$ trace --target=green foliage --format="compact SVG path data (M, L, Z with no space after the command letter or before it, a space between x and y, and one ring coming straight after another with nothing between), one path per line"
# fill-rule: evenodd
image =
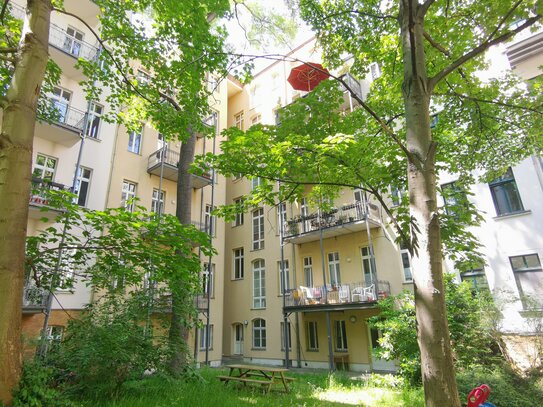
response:
M459 284L454 281L454 276L445 274L445 297L451 342L456 366L460 368L469 368L480 365L490 365L501 360L497 353L497 347L491 333L485 324L484 317L487 311L488 305L492 300L488 293L473 293L469 284L464 282ZM407 291L399 295L387 298L379 301L380 315L372 318L370 322L373 327L380 330L382 335L379 341L381 346L376 351L378 357L388 360L398 360L400 365L400 373L410 384L419 384L421 379L420 362L420 353L417 343L415 310L413 294Z
M57 384L54 378L55 369L42 363L41 361L36 360L34 361L27 361L23 366L23 373L21 379L17 388L14 392L13 407L64 407L73 406L73 404L65 400L61 393L56 387Z
M70 321L65 338L52 357L53 363L60 372L58 380L62 383L66 393L80 397L116 397L122 384L129 380L141 378L145 371L160 371L163 367L163 361L165 357L165 338L158 335L152 335L150 328L144 323L150 312L149 297L144 294L132 292L129 297L117 295L107 296L89 306L86 312L81 318Z
M540 407L543 403L543 388L538 388L534 380L519 377L513 372L505 368L501 369L497 368L472 367L458 372L457 380L461 401L467 401L467 396L473 388L482 384L488 384L491 390L488 400L496 406L519 407Z

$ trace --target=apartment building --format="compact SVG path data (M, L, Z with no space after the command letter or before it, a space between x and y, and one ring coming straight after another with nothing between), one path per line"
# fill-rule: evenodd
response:
M377 314L376 301L411 286L410 262L409 255L394 243L394 233L384 221L379 206L367 199L360 190L344 190L331 212L321 213L304 199L291 205L263 206L238 216L226 227L225 268L224 289L225 293L223 349L226 358L276 365L284 364L288 346L290 366L349 369L354 371L393 370L395 364L376 359L371 351L377 344L378 332L370 330L366 319ZM231 79L228 106L228 124L244 130L257 123L276 124L278 110L308 92L294 90L287 81L290 71L304 61L319 61L320 57L313 38L293 50L287 61L277 61L256 74L250 84L242 86ZM260 183L259 178L240 178L227 180L226 202L231 204ZM362 92L367 91L369 80L356 81ZM346 93L346 109L353 108L353 102ZM283 297L283 284L287 293Z
M38 122L36 127L33 151L33 179L35 191L30 198L30 212L28 222L28 234L35 234L51 225L56 213L44 213L41 209L47 203L41 191L46 188L71 189L77 194L77 204L93 210L123 206L131 209L136 202L150 210L164 214L176 214L176 187L180 145L179 140L166 140L148 123L143 123L140 132L129 132L122 126L103 121L101 116L112 111L105 101L87 102L80 81L87 79L75 65L79 57L94 60L99 54L99 43L87 26L80 21L64 14L52 13L49 43L50 56L62 70L60 83L48 97L59 116L53 123ZM47 290L27 284L23 296L23 332L28 341L30 354L43 326L48 301L52 301L47 326L47 335L52 339L60 339L69 319L75 317L93 300L94 290L76 278L74 286L69 290L55 290L51 297ZM202 291L195 300L202 326L192 332L189 342L193 347L195 360L214 364L220 363L222 352L221 346L223 290L222 272L215 271L224 269L223 253L220 249L218 254L210 259L202 257ZM224 222L211 216L212 207L224 204L225 184L222 178L210 173L203 176L192 175L193 193L191 207L194 225L211 234L214 247L224 247ZM226 126L226 83L220 85L210 76L211 103L213 112L205 121L212 130L213 137L204 138L202 134L197 135L196 154L216 151L219 147L218 131ZM66 11L80 16L95 32L99 32L99 8L93 1L65 0L64 5ZM24 1L13 2L11 13L17 18L25 18ZM151 80L150 72L137 70L137 80ZM44 216L49 216L51 221L43 222ZM105 88L103 99L109 94ZM213 339L215 331L219 339Z
M100 117L111 109L104 101L88 103L79 82L85 79L83 73L74 67L79 57L89 60L96 59L99 51L98 41L85 24L64 14L52 13L49 40L49 54L62 70L60 81L51 94L47 95L49 102L58 111L58 116L53 123L40 122L36 123L33 151L33 187L35 191L31 197L28 224L28 234L34 234L50 225L56 214L42 212L41 208L46 203L41 192L46 188L71 189L77 194L77 204L97 211L104 209L107 201L107 187L109 180L116 125L104 122ZM92 289L77 279L72 290L56 290L50 299L52 310L49 317L48 332L49 337L59 337L69 318L77 315L92 298ZM38 336L43 324L44 316L43 311L48 300L48 292L27 284L23 297L23 333L30 342ZM98 30L98 6L90 1L66 0L64 4L66 10L82 17L93 29ZM24 1L10 2L11 11L16 18L24 19ZM43 222L43 216L51 218L50 222Z

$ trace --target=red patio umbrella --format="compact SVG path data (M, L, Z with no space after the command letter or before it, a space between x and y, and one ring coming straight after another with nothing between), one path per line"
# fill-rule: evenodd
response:
M314 89L321 81L329 77L329 73L321 64L315 63L305 63L292 69L287 80L295 90L310 91Z

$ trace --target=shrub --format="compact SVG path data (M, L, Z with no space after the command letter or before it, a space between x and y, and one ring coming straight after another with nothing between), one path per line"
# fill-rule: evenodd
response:
M470 286L466 283L455 283L453 275L447 274L444 276L445 292L445 297L452 349L456 367L466 367L476 365L491 365L498 360L502 360L495 342L489 330L485 325L483 317L487 310L487 304L492 301L487 293L473 293ZM399 373L410 385L419 385L421 381L420 356L416 335L416 323L414 299L413 293L405 291L401 295L384 299L379 301L380 315L370 319L370 324L381 331L380 346L376 351L378 357L388 360L397 360L399 364Z
M55 369L37 360L25 362L21 379L17 388L14 392L13 407L58 407L73 406L73 404L63 399L60 392L56 387L56 383L54 378Z
M82 397L116 397L122 384L129 380L142 377L146 370L156 371L160 369L164 354L162 345L144 331L145 308L141 306L137 296L127 300L111 297L100 303L93 304L82 318L70 321L66 336L53 359L60 372L60 379L64 384L67 392Z
M475 387L484 383L490 386L491 392L488 400L496 406L519 407L539 407L543 405L543 389L538 389L534 380L525 379L520 377L508 368L497 368L491 369L483 367L475 367L463 371L459 371L457 375L457 381L461 401L466 403L469 392Z

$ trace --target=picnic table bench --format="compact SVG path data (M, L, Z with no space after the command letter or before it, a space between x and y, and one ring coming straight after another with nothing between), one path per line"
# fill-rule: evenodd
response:
M225 366L230 369L228 376L218 376L218 379L226 383L230 381L240 382L246 385L247 383L261 385L267 394L269 392L274 384L282 384L286 392L289 393L288 382L294 380L293 378L287 377L283 374L288 371L288 369L276 367L238 364Z

